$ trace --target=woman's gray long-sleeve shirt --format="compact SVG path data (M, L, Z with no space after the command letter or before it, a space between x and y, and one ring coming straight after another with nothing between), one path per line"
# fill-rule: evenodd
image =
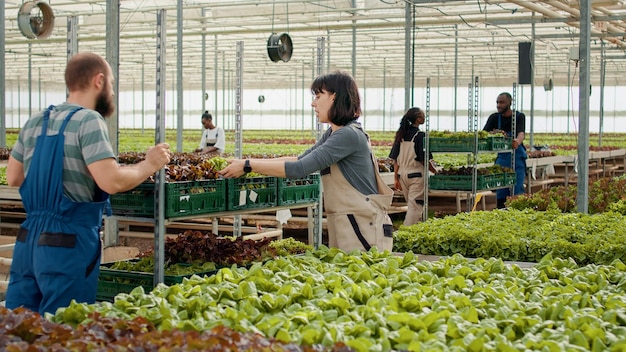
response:
M285 173L288 178L302 178L319 170L322 174L333 164L337 164L347 181L360 192L364 194L378 194L378 189L367 135L358 127L359 123L355 121L334 132L329 128L315 144L298 157L298 161L290 161L285 163Z

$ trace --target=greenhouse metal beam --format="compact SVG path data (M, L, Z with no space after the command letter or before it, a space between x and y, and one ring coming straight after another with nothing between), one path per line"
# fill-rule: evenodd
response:
M580 27L581 30L579 42L579 123L578 146L578 167L577 196L576 200L578 213L588 213L588 203L589 197L588 193L589 149L589 110L590 80L589 76L590 66L590 52L589 48L591 29L590 12L590 0L580 0L580 14L581 18Z
M0 67L0 91L4 94L0 94L0 147L6 147L6 108L5 95L4 93L6 85L6 80L5 69L6 65L5 56L5 36L6 32L5 25L5 2L0 0L0 62L4 63Z

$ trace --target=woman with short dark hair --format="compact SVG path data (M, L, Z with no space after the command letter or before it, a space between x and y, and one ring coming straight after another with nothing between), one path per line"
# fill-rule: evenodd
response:
M375 246L380 250L392 250L392 226L387 210L391 203L393 192L381 179L378 170L378 166L371 150L368 136L357 121L361 114L360 97L356 83L350 75L344 72L334 72L317 77L311 85L311 92L315 95L312 105L320 123L328 123L330 127L313 146L297 157L286 157L274 159L235 159L220 173L225 177L238 177L251 171L270 176L294 178L301 178L320 170L324 193L323 196L329 236L329 246L348 251L357 249L366 251Z

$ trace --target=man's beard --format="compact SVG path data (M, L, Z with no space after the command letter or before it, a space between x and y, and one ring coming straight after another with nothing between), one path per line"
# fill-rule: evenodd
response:
M111 98L106 94L104 88L103 90L98 97L96 103L96 105L94 110L101 114L104 117L110 117L113 113L115 109Z

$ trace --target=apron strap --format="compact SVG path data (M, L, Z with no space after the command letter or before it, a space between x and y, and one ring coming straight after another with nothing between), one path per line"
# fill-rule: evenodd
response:
M63 133L65 128L67 124L71 119L76 112L81 110L84 108L82 107L78 107L70 111L70 112L66 117L64 120L62 125L59 131L59 133Z
M47 134L47 130L50 114L51 110L55 107L54 105L50 105L45 111L43 115L43 122L41 135L46 136Z

